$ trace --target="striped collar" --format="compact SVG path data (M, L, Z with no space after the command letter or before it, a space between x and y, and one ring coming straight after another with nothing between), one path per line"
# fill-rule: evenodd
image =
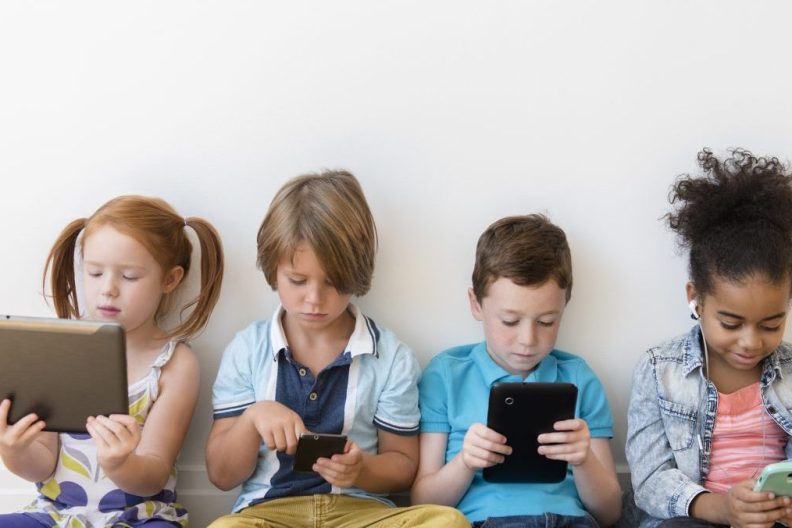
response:
M355 326L344 351L353 358L360 355L371 354L375 357L379 358L378 347L380 332L373 320L365 316L354 304L350 303L347 309L355 319ZM272 318L270 326L270 338L273 361L277 361L280 352L289 349L282 323L282 317L285 312L282 305L279 305Z

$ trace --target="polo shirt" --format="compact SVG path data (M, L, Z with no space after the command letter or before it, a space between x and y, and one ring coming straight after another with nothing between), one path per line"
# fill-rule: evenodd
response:
M351 304L348 309L355 319L355 326L347 345L332 362L314 378L310 370L295 360L288 346L282 324L283 308L279 306L270 320L254 322L236 335L224 352L213 390L214 420L239 416L249 407L258 401L278 401L296 412L310 432L345 434L365 452L376 455L378 447L378 429L405 436L418 434L419 417L417 382L420 370L411 350L386 329L379 327ZM233 507L234 512L263 501L283 497L321 493L339 493L387 501L384 496L370 493L358 488L340 488L332 486L317 474L293 472L293 456L269 449L261 441L256 470L242 485L241 493Z
M444 433L448 435L445 459L446 464L461 450L466 432L473 423L487 423L487 412L490 387L497 382L570 382L578 387L575 416L586 421L592 438L611 438L613 434L613 422L603 387L594 373L583 359L572 354L553 349L526 378L511 374L493 361L486 349L486 342L449 349L435 356L424 371L419 385L421 418L420 428L422 433ZM530 483L492 483L483 480L481 469L476 472L473 481L457 506L472 522L484 520L489 517L521 515L538 515L546 512L574 516L585 515L585 510L579 497L570 466L563 482L550 484Z

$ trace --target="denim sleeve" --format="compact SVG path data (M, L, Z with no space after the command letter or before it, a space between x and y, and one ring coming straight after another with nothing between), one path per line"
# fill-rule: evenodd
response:
M662 519L678 516L688 516L690 504L696 496L706 490L678 468L661 413L657 379L651 351L642 357L634 372L631 396L628 408L628 426L626 448L626 456L629 464L636 505L650 515Z

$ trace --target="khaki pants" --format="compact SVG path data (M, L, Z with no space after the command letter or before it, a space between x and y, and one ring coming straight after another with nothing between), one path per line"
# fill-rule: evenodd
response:
M269 501L246 508L240 512L222 517L213 522L208 528L362 528L366 527L387 528L407 527L470 528L469 522L458 510L445 506L429 505L395 508L374 500L335 494L317 494L317 495L282 498Z

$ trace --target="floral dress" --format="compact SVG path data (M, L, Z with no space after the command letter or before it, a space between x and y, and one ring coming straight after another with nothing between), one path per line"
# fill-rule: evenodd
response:
M171 468L170 476L164 488L154 496L142 497L128 494L118 488L105 474L98 463L96 445L88 434L74 434L64 433L59 435L60 448L56 470L48 480L38 483L39 497L22 512L50 527L73 528L135 527L153 519L173 522L186 528L188 520L187 511L176 502L176 467ZM158 395L159 381L161 370L170 359L178 342L173 340L165 345L162 352L155 360L146 376L128 387L129 413L143 426L151 407Z

